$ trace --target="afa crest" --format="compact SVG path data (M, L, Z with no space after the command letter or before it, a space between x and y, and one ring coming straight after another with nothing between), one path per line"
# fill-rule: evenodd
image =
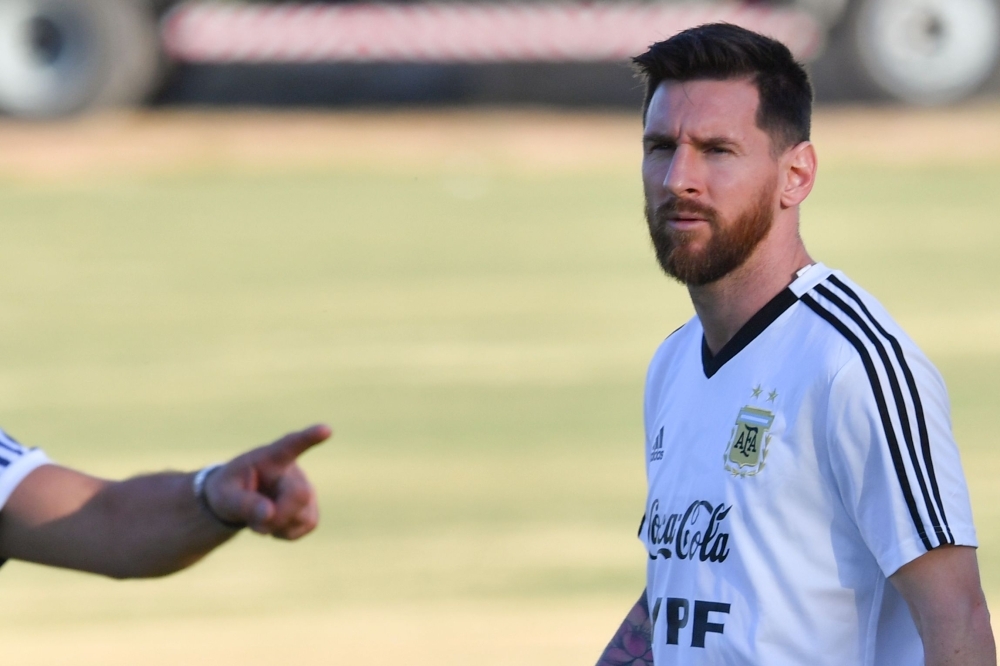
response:
M731 438L724 455L724 466L733 476L744 477L756 475L764 468L771 436L768 432L775 419L773 412L745 405L738 414Z

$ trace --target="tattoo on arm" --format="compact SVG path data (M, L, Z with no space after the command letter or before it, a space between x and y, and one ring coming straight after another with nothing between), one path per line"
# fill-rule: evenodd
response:
M642 595L628 615L598 661L597 666L653 666L652 641L652 631L645 590Z

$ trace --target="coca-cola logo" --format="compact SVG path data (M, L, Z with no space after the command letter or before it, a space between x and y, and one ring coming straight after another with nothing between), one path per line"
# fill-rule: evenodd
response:
M692 560L696 558L702 562L724 562L729 554L729 534L724 529L724 523L732 507L721 503L715 506L704 500L693 501L682 513L661 513L659 500L654 500L649 509L645 526L646 539L651 548L650 558Z

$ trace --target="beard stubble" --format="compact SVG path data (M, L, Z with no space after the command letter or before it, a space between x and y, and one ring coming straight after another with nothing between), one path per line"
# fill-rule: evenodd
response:
M689 286L702 286L715 282L743 265L770 231L774 216L773 206L774 184L769 182L760 191L750 206L743 210L733 224L721 224L719 213L713 208L695 201L673 197L653 211L647 199L645 212L651 238L659 263L666 274ZM669 218L678 213L691 213L705 218L710 228L711 234L705 246L698 251L692 247L700 232L674 230L669 225Z

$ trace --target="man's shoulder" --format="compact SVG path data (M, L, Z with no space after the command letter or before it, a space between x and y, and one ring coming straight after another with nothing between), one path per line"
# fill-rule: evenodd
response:
M879 300L840 271L829 269L825 269L800 286L797 295L802 303L823 320L840 336L855 346L855 339L861 342L875 342L880 339L891 344L896 343L917 349L915 344ZM799 281L792 284L793 291Z
M798 297L802 306L821 324L817 326L817 338L825 338L830 348L838 349L839 353L829 355L836 358L834 365L841 367L850 365L865 369L868 374L889 375L908 375L915 366L928 369L935 374L932 364L880 301L841 272L824 268L806 283L799 285Z

